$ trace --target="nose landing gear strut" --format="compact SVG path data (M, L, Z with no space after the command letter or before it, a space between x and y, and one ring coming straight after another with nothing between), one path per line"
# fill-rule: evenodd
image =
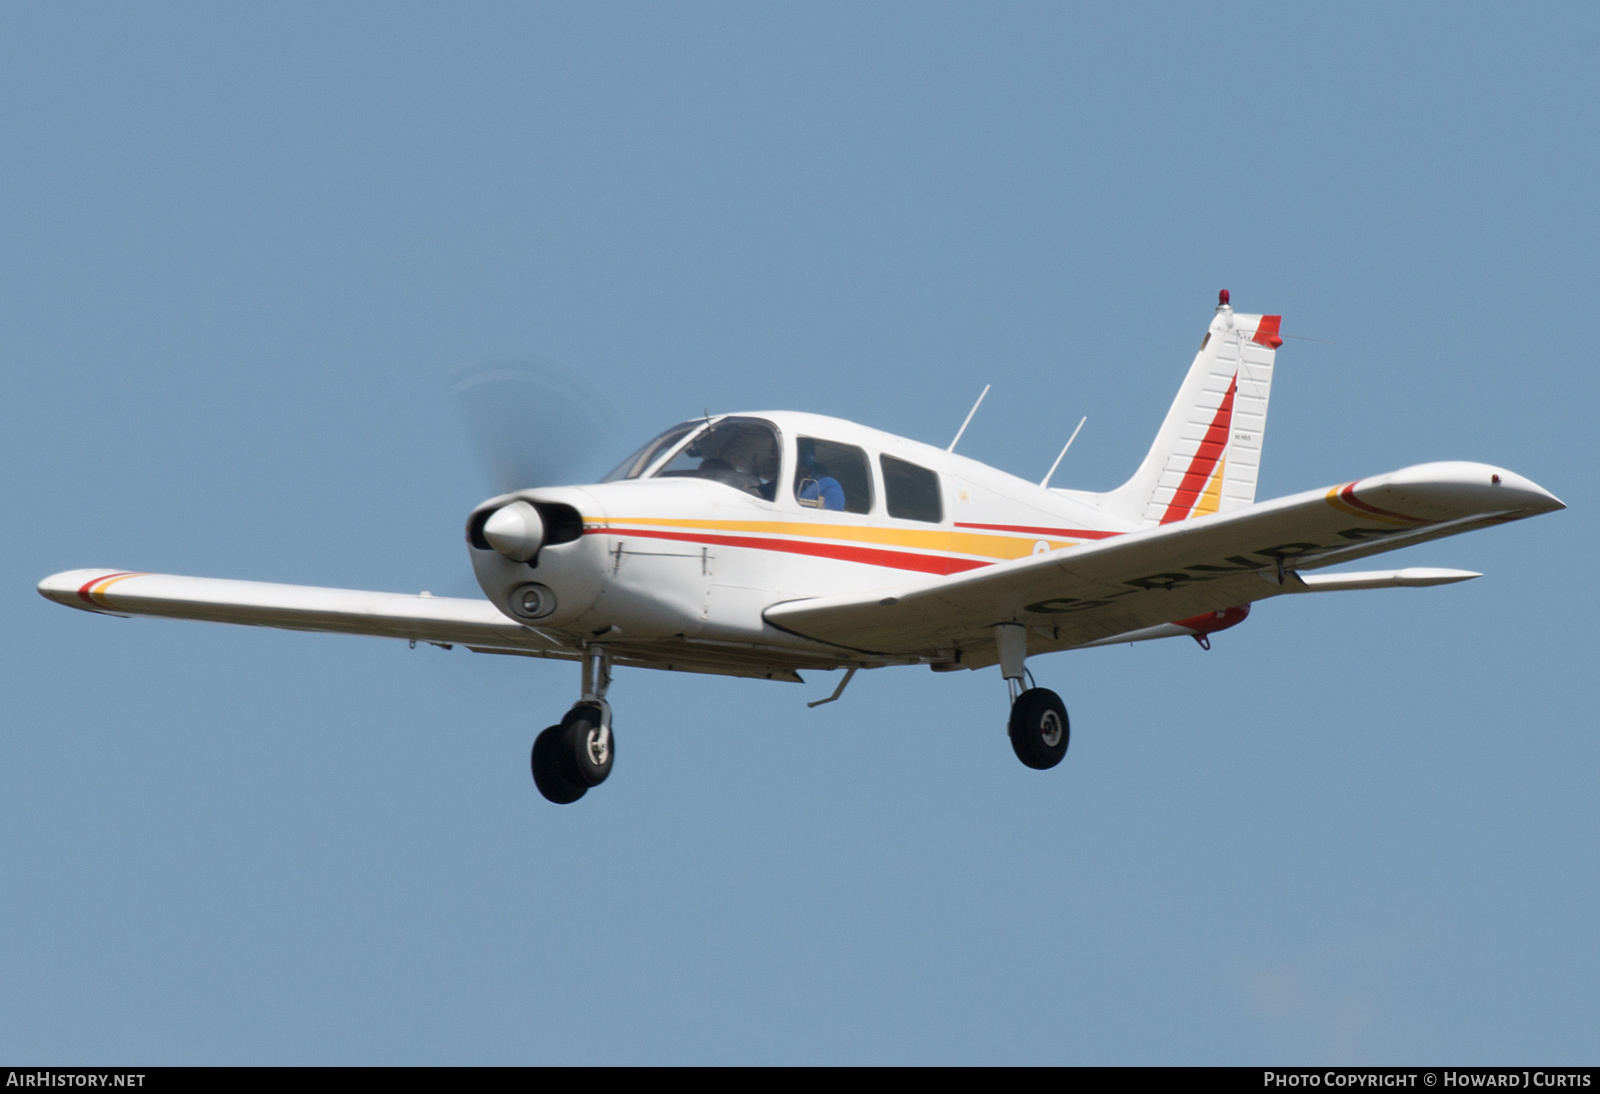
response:
M604 781L611 772L615 756L615 744L611 726L611 709L605 698L610 683L611 661L603 646L591 645L586 652L583 664L582 696L557 725L546 728L535 740L531 755L532 777L541 794L551 802L564 805L577 801L592 787Z

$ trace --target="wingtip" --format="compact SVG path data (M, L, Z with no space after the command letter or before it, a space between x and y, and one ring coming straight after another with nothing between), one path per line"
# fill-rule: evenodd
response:
M36 590L42 597L65 606L88 610L97 610L100 606L93 603L86 594L89 587L104 578L128 572L104 568L91 568L59 572L41 579L36 586Z

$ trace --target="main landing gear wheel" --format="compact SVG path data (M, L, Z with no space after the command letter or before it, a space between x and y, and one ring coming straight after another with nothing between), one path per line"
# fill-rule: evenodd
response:
M556 804L569 804L578 800L586 793L588 786L577 775L576 762L563 755L562 743L566 735L565 726L553 724L538 735L532 747L531 758L532 776L539 791L548 800Z
M1011 744L1019 760L1028 767L1041 770L1052 768L1061 762L1068 748L1070 737L1070 724L1064 705L1057 694L1046 688L1034 688L1022 692L1012 705L1008 730Z
M569 804L581 798L590 787L597 786L609 776L615 757L614 739L609 728L603 725L601 707L589 704L580 704L567 714L560 723L541 732L533 745L531 763L533 778L541 794L555 804Z

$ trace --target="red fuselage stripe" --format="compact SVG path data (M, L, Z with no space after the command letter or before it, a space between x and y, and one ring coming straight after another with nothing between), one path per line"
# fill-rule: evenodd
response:
M832 544L760 537L721 536L695 532L672 532L631 528L623 529L585 529L585 534L610 534L618 538L645 537L713 545L750 548L830 558L889 568L946 575L983 567L992 563L983 561Z
M1237 380L1236 373L1209 428L1160 522L1164 524L1187 518L1210 477L1227 444Z
M954 527L997 531L1036 535L1042 535L1084 539L1102 539L1124 534L1123 532L997 524L955 522Z

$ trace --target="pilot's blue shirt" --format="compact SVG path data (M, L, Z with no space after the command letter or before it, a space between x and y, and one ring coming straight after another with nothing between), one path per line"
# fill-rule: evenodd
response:
M837 480L829 476L821 477L803 482L797 492L797 497L804 501L814 500L820 497L823 503L823 509L841 511L845 509L845 492Z

